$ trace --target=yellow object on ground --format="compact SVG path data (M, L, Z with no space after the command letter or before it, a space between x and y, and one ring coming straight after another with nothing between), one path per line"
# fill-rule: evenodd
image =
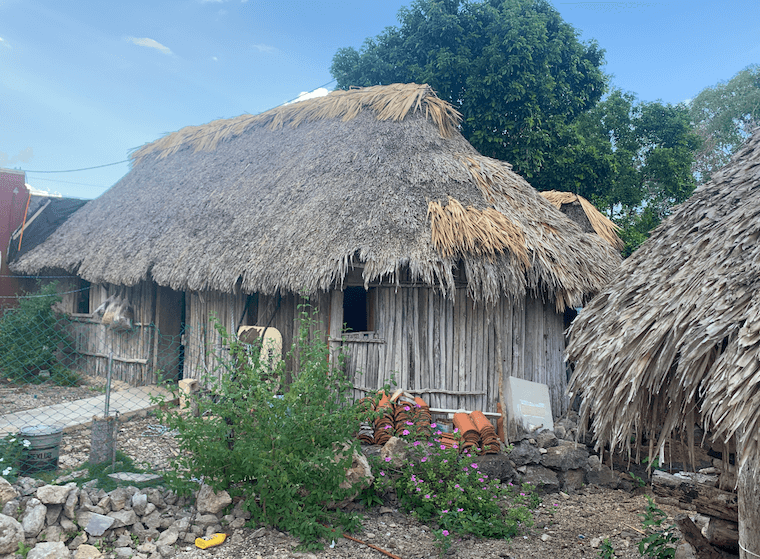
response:
M196 547L202 549L206 549L214 546L219 545L225 541L227 535L224 533L216 533L211 535L204 538L196 538L195 543Z

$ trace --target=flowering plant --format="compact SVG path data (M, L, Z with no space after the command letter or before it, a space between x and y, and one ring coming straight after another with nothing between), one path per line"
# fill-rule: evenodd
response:
M15 480L18 475L22 454L24 449L30 446L30 440L22 439L16 434L8 434L0 440L0 476L11 482Z
M533 496L531 487L525 485L519 489L514 486L504 486L481 471L475 456L468 452L460 454L454 449L442 449L433 442L410 447L410 456L396 482L396 490L402 505L424 521L435 520L441 529L449 533L472 534L479 537L498 538L508 538L517 535L520 525L529 525L532 518L529 508L537 506L538 498Z

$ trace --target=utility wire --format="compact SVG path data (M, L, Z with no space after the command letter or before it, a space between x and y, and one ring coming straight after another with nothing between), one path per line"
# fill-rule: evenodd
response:
M95 166L85 168L64 170L49 171L47 170L25 170L26 173L63 173L85 171L122 164L130 161L130 159L126 159L121 161ZM290 100L261 112L266 112L275 108L291 103L299 98L300 94L299 95ZM325 87L336 81L336 79L334 78L324 84L319 86L310 91ZM217 132L215 131L207 135L215 134ZM82 184L80 183L72 183L75 184Z
M84 171L106 167L117 165L124 163L129 162L129 158L121 161L100 165L84 168L64 170L46 171L48 170L25 170L25 172L30 173L64 173L73 172Z

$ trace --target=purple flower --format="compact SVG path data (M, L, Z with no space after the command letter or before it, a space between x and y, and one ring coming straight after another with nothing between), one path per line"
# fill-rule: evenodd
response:
M463 512L464 509L463 508L459 508L458 507L457 512Z
M385 462L389 462L391 461L391 457L389 456L387 457L385 457Z
M401 434L405 436L410 434L411 433L407 430L405 429L401 432L403 433Z
M442 463L448 463L448 461L449 460L446 459L442 460Z
M420 445L421 443L420 441L416 441L413 443L413 447L414 445L415 447Z
M453 487L458 488L460 488L460 486L461 485L457 484Z
M381 471L380 474L381 476L385 476L385 472Z
M421 462L426 462L427 458L428 457L422 457Z
M431 423L430 426L432 428L436 428L437 426L437 424L435 423Z
M449 512L449 510L447 509L445 509L441 512L444 514Z
M423 497L426 499L430 499L430 494L427 494Z
M429 448L430 447L434 446L434 443L430 442L428 444Z
M404 406L404 410L406 411L410 411L410 407L408 406Z
M415 424L411 421L406 421L405 424L409 426L413 425Z
M456 427L453 432L456 433L460 432L459 431L458 427L457 429Z
M445 536L449 536L449 531L444 529L442 532L442 535Z
M456 449L458 448L458 445L457 444L453 444L453 448Z

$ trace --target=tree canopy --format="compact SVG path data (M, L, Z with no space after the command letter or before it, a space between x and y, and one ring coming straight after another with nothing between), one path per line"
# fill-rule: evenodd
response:
M564 131L576 117L594 106L604 93L605 78L600 68L603 62L603 53L594 42L587 44L578 41L576 29L563 21L558 12L545 0L485 0L481 2L462 0L415 0L410 7L399 10L400 27L388 27L377 37L367 39L359 51L351 47L339 49L330 68L340 88L406 82L427 83L463 114L462 133L482 154L510 162L518 172L529 178L538 175L556 149Z
M702 90L690 103L690 115L696 131L703 140L702 148L697 152L694 170L700 182L707 182L713 173L725 165L733 154L749 136L752 129L760 123L760 65L751 65L738 73L730 80Z

